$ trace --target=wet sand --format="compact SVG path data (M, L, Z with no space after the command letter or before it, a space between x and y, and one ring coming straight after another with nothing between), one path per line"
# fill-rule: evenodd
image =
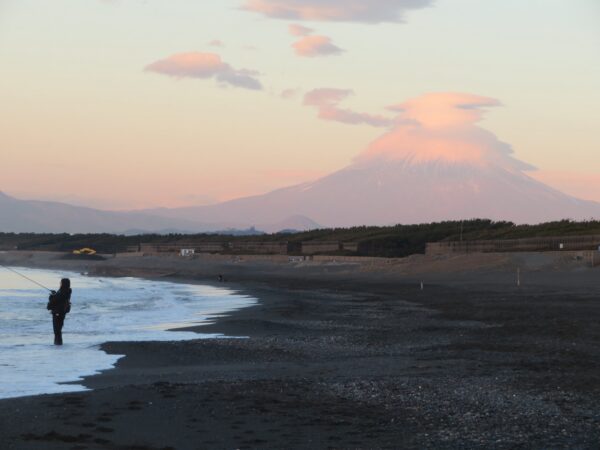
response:
M153 343L107 343L102 347L108 352L128 355L119 361L117 368L84 380L93 391L71 394L41 396L0 401L0 443L2 448L35 449L369 448L600 448L600 269L537 255L492 256L483 260L449 260L446 269L420 260L390 268L337 263L294 266L265 262L183 261L177 259L137 258L80 264L47 255L3 255L0 260L24 265L68 268L113 275L161 276L187 282L211 281L224 272L231 287L259 298L259 305L236 312L196 331L250 338ZM517 289L513 273L516 265L522 267L523 285ZM426 279L425 290L420 290L420 279Z

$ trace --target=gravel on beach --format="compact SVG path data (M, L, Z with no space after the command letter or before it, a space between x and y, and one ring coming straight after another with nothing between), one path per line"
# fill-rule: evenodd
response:
M595 282L600 269L591 269L584 274L591 282L574 290L569 284L557 287L553 273L547 272L548 284L537 274L538 283L518 289L514 286L441 278L421 289L417 283L398 277L379 278L363 273L343 278L306 272L297 277L273 277L272 270L234 273L237 288L260 299L259 304L234 313L196 331L248 338L199 340L181 342L107 343L102 347L107 352L126 355L114 369L85 380L88 392L0 400L0 447L8 449L142 449L265 448L486 448L509 449L600 448L600 300ZM207 276L199 272L196 281Z

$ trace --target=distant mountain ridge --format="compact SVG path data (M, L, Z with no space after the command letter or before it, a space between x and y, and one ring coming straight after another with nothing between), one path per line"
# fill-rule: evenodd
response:
M422 223L483 217L495 220L509 220L518 223L536 223L567 218L581 220L600 217L600 204L571 197L547 186L522 173L494 167L484 169L440 162L410 164L403 160L393 161L386 160L366 163L357 163L316 181L278 190L262 195L239 199L215 205L168 210L168 215L192 220L205 217L217 221L274 222L282 217L298 214L309 217L328 227L345 227L357 225L382 225Z
M128 229L137 228L148 230L174 227L183 230L190 230L200 227L195 221L182 220L177 222L142 213L132 212L118 212L104 211L56 202L17 199L0 192L0 230L7 232L66 232L70 233L85 232L123 232Z
M534 168L513 157L513 149L490 132L475 125L482 117L485 108L498 106L499 102L490 98L458 93L430 93L389 109L398 112L398 117L390 121L390 128L370 145L347 167L312 182L280 189L264 194L207 206L122 212L108 212L48 202L20 201L4 195L0 196L0 230L15 231L59 231L116 232L133 228L146 230L177 229L192 231L213 231L231 228L246 229L251 227L270 232L286 229L303 230L320 227L345 227L361 225L384 225L424 223L477 218L532 224L563 219L583 220L600 217L600 203L574 198L531 178L526 172Z
M571 197L533 179L527 174L533 167L513 157L513 149L490 132L476 125L486 108L498 106L499 102L490 98L458 93L432 93L421 96L389 109L399 112L387 131L372 143L347 167L312 182L277 190L266 194L234 200L216 205L169 210L161 213L190 220L236 221L272 223L291 215L302 215L328 227L344 227L356 225L378 225L409 224L478 218L512 221L518 223L537 223L554 220L600 218L600 204Z
M254 233L259 232L248 230L253 226L234 222L221 223L174 217L165 217L141 211L106 211L55 202L31 200L19 200L0 191L0 232L105 233L129 234L136 233L187 233L220 232L235 234ZM319 227L307 218L289 217L281 219L280 223L264 224L262 228L256 228L260 231L277 231L291 227L302 230L304 226Z
M359 225L384 225L420 223L477 218L512 221L518 223L536 223L564 219L584 220L600 217L600 204L571 197L541 183L521 172L493 165L483 167L440 160L421 162L402 160L375 160L356 162L345 168L315 181L273 191L266 194L238 199L210 206L118 212L104 211L54 202L15 199L0 192L0 232L117 233L122 234L160 232L196 233L229 230L234 234L252 227L265 232L288 230L302 231L324 227L345 227Z
M417 163L401 160L385 160L359 161L339 171L315 181L273 191L266 194L238 199L210 206L119 212L103 211L60 203L28 200L18 200L0 192L0 231L9 232L130 233L159 232L200 233L255 228L266 233L287 230L300 231L324 227L345 227L359 225L383 225L421 223L482 217L494 220L509 220L518 223L536 223L564 219L584 220L600 217L600 204L571 197L545 185L520 172L497 166L480 167L437 160Z

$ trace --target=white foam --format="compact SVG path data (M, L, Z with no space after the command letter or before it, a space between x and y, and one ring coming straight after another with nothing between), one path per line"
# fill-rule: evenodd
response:
M80 384L61 384L77 382L83 377L111 368L121 356L107 354L99 349L99 345L108 341L169 341L219 337L214 335L166 330L210 322L211 318L256 303L256 299L237 294L228 289L199 285L189 285L129 278L92 278L73 273L43 270L15 268L20 272L47 286L57 288L60 278L67 277L71 279L73 291L71 314L67 316L63 332L64 346L54 347L51 316L46 309L47 294L26 280L6 271L0 272L0 398L6 398L51 393L81 391L86 389Z

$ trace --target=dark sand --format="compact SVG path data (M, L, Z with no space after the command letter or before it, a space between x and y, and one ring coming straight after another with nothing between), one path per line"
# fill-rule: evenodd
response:
M261 299L259 305L242 310L197 331L251 337L247 339L207 340L167 343L108 343L103 346L107 352L127 355L116 368L84 381L93 391L74 394L50 395L0 401L0 449L44 449L361 448L600 448L600 269L536 254L497 257L452 259L444 266L424 259L398 263L396 267L340 264L287 265L264 262L186 261L169 258L128 258L85 264L90 273L163 276L196 282L224 273L231 280L226 284ZM0 254L0 262L34 266L84 269L84 264L43 255ZM522 267L524 286L515 287L515 266ZM426 279L425 290L420 291L420 279Z

